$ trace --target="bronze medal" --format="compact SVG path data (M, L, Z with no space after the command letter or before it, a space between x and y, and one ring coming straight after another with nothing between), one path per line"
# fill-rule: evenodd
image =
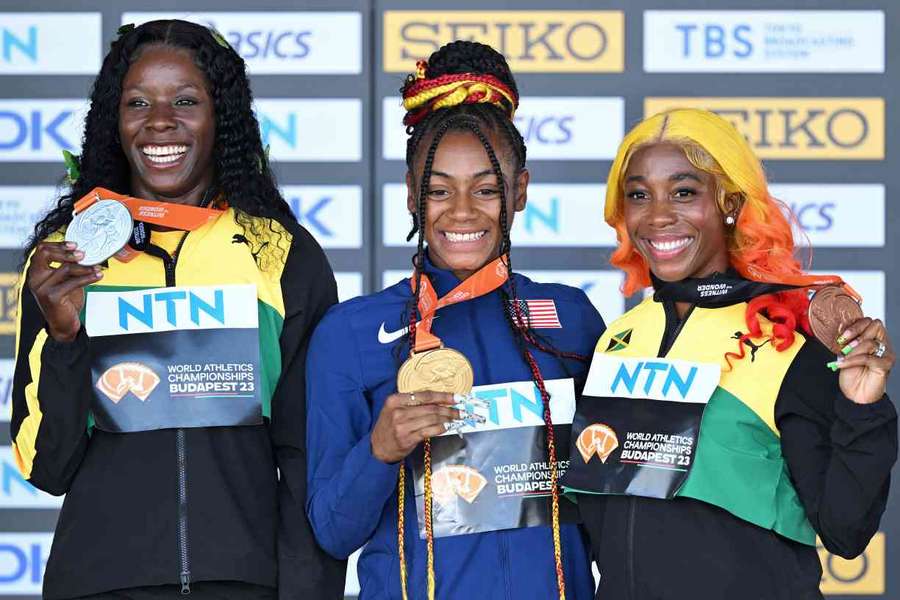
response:
M398 393L409 393L423 391L432 391L462 394L468 394L471 390L474 380L473 368L467 358L461 353L453 349L441 347L435 349L413 354L405 361L398 372L397 381Z
M865 316L858 302L841 287L831 285L823 288L816 292L809 304L808 315L811 329L816 338L837 355L841 355L841 348L838 344L837 339L851 323Z

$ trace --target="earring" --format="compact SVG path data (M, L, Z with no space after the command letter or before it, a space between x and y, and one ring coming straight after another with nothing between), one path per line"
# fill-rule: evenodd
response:
M733 216L731 215L727 215L725 219L725 224L728 226L732 226L735 224L735 220Z

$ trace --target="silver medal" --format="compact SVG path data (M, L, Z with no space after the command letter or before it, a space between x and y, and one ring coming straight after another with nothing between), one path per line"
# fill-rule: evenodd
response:
M100 200L75 216L66 231L65 240L76 243L79 250L85 254L79 265L92 266L106 261L124 247L131 237L133 226L131 214L125 205L115 200Z

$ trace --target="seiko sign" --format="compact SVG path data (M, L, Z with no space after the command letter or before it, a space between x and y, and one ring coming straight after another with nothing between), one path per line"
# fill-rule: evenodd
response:
M624 67L624 14L620 11L581 11L559 10L527 11L512 10L508 11L405 11L387 10L383 17L383 50L384 70L388 72L412 72L417 60L426 58L441 46L453 40L470 40L486 43L506 56L514 73L529 72L621 72Z
M757 97L749 98L668 97L645 99L644 108L645 117L669 109L683 107L703 108L715 112L730 122L747 138L757 155L765 159L823 159L838 160L883 159L885 152L885 103L883 98L803 98Z

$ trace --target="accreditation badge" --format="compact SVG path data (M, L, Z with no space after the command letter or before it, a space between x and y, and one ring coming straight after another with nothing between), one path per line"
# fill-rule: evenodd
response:
M262 423L257 295L255 285L169 287L122 291L102 287L88 288L84 316L85 327L90 340L93 392L92 410L96 428L111 432L131 432L173 428L252 425Z
M546 435L541 394L533 382L529 381L473 387L464 410L479 417L460 428L431 439L431 481L433 496L432 526L435 537L440 537L551 524L551 471L547 458ZM568 464L565 450L569 447L571 423L575 408L574 382L571 378L545 381L549 395L552 421L559 451L558 471L564 473ZM420 538L425 538L424 507L424 453L421 446L411 455ZM569 502L561 502L561 520L571 522L576 520L575 506Z
M634 358L595 353L583 393L573 420L570 467L560 483L568 491L602 494L630 495L657 498L672 498L687 478L695 455L704 409L719 383L721 372L720 365L662 358Z

